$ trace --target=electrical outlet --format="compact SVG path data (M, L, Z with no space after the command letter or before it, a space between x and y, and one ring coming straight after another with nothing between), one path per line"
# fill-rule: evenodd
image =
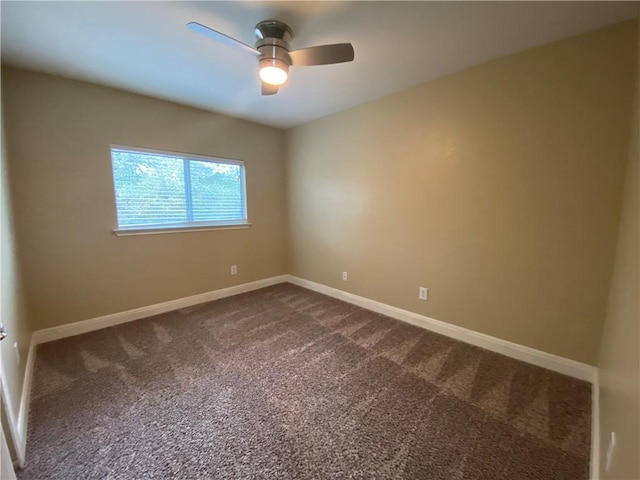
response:
M20 356L19 347L17 342L16 341L13 345L16 357L16 362L19 366L20 364L20 360L21 360Z
M236 265L232 265L230 269L231 276L232 275L236 275L237 273L237 267Z
M419 299L425 301L428 299L428 289L424 287L420 287L419 290Z
M348 273L346 272L342 272L342 280L344 281L348 281Z
M616 432L611 432L611 436L606 456L606 460L605 471L608 472L610 471L613 463L614 453L616 445Z

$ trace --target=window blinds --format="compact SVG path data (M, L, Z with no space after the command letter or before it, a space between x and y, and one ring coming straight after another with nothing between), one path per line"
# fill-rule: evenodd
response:
M179 154L115 147L111 149L118 228L189 226L237 224L247 221L246 208L244 166L242 162Z

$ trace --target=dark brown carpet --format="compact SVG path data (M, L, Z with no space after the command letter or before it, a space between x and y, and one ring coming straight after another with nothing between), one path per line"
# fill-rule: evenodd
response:
M26 468L19 473L19 479L113 478L118 479L177 478L299 479L344 478L381 479L568 479L588 479L591 385L443 337L290 284L281 285L42 345L38 347L31 407Z

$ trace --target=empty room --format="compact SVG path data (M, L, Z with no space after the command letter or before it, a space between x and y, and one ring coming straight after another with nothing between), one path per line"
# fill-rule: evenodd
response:
M0 357L2 439L0 479L215 479L640 480L639 135L640 2L301 2L117 2L1 1L1 244Z

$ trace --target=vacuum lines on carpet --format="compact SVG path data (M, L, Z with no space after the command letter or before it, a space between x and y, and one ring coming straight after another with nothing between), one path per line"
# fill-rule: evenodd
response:
M20 479L71 478L136 479L199 478L232 479L508 479L588 479L591 411L590 384L490 352L287 283L42 345L37 349L26 466L18 475Z

